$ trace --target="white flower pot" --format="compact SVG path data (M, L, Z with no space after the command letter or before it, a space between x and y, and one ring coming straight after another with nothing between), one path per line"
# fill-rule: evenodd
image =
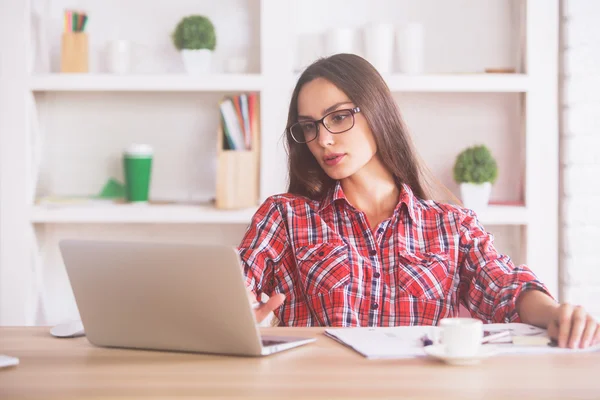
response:
M182 60L186 71L190 74L197 74L208 73L211 69L212 51L207 49L191 50L187 49L183 49L181 52Z
M460 186L461 196L464 207L471 209L477 212L485 210L487 207L489 202L492 186L490 182L486 182L481 184L467 183L461 183Z

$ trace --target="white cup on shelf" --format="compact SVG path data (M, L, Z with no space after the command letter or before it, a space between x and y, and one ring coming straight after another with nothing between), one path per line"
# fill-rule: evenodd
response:
M423 73L424 45L424 36L422 23L409 23L397 30L396 37L396 46L399 72L409 74L418 74Z
M336 28L328 30L325 34L325 47L327 56L342 53L356 54L355 34L355 30L350 28Z
M112 40L107 43L106 50L106 65L108 72L115 74L126 74L131 73L132 67L132 59L133 45L131 41L127 40Z
M394 35L395 29L393 24L385 23L370 23L363 28L364 38L364 50L365 58L381 73L388 73L392 72L392 68L394 51Z
M445 318L440 321L439 326L441 327L440 338L440 342L444 347L446 355L452 357L474 357L478 355L480 350L483 337L483 325L482 321L472 318Z

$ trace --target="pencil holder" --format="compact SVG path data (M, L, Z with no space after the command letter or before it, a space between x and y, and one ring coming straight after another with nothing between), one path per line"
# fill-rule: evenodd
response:
M220 209L237 209L253 207L257 205L259 194L259 161L258 138L254 137L252 150L223 150L222 145L224 138L224 134L222 128L220 128L218 134L217 164L216 197L216 207Z
M62 35L61 58L61 72L66 73L88 73L88 34L81 32L66 32Z

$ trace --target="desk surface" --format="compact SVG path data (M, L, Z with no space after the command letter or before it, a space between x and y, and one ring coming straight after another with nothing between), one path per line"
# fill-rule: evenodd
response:
M397 360L367 360L353 351L324 336L322 328L267 328L264 333L312 336L319 339L314 343L263 358L250 358L135 350L107 349L93 346L83 337L75 339L56 339L49 335L48 328L6 328L0 328L0 353L20 357L20 366L0 370L0 398L97 398L110 396L132 398L142 397L165 398L189 395L220 396L229 398L346 398L355 397L434 398L455 399L476 398L495 399L524 396L529 399L600 397L600 354L512 356L501 356L486 360L478 366L462 367L450 366L427 359Z

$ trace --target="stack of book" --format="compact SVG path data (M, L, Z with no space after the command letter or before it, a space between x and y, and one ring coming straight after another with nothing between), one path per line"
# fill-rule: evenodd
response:
M257 97L256 93L251 93L227 97L222 100L219 105L220 106L221 120L224 135L223 146L223 150L252 150L253 136L257 134L255 120L258 116Z

